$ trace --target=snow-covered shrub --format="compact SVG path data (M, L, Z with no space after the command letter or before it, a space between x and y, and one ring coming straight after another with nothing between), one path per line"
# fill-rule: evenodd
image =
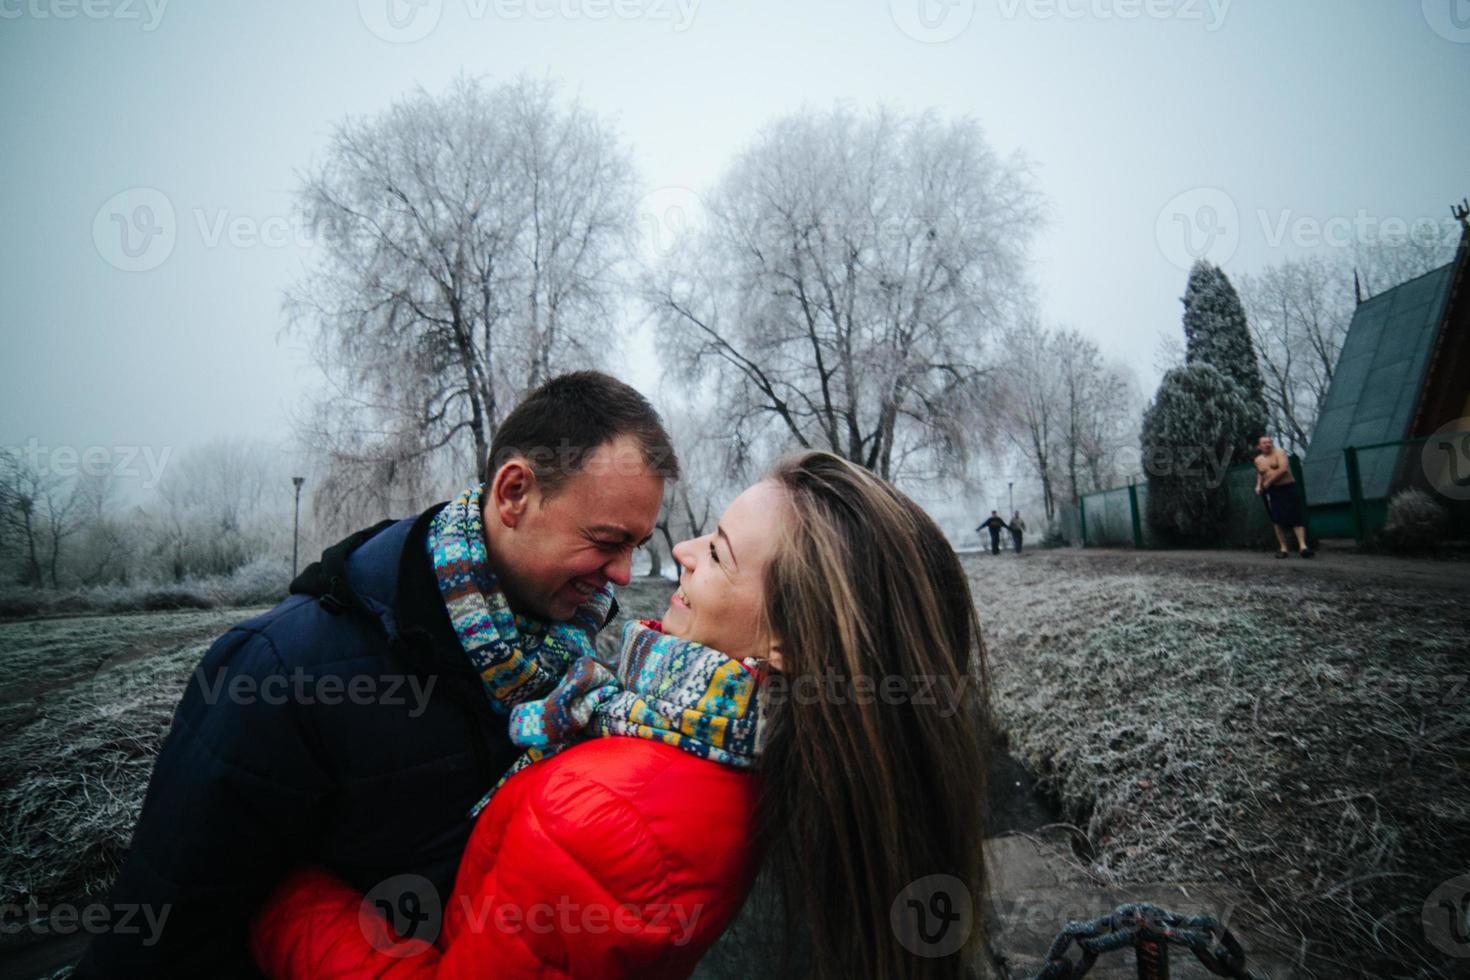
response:
M1429 494L1417 488L1409 488L1394 494L1389 500L1385 525L1379 539L1387 549L1398 551L1413 552L1432 550L1443 538L1448 528L1448 515L1444 507Z
M286 596L291 577L289 563L283 558L259 557L237 569L230 575L206 581L216 600L221 606L243 606L272 605Z
M28 588L18 586L0 587L0 620L40 616L61 616L103 613L270 606L286 597L291 575L289 563L283 558L262 557L249 562L227 575L186 578L179 582L143 582L132 585L107 585L61 590Z
M182 588L160 588L143 592L136 601L136 607L145 611L168 611L186 609L210 609L215 604L207 596Z
M29 617L39 615L42 608L43 590L14 586L0 587L0 619Z
M1184 298L1183 328L1186 340L1186 363L1191 364L1210 364L1238 385L1251 412L1251 435L1258 435L1266 420L1265 387L1243 305L1237 292L1224 271L1207 261L1199 260L1191 269Z
M1216 368L1203 362L1168 371L1143 417L1141 434L1144 467L1148 477L1146 518L1158 539L1165 544L1215 544L1230 514L1228 486L1224 482L1224 469L1234 462L1243 461L1256 427L1256 414L1239 386Z

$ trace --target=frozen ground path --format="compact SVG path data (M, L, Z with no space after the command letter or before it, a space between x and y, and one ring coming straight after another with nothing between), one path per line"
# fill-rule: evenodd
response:
M1317 551L1312 559L1302 559L1294 550L1287 559L1278 559L1269 551L1213 550L1144 550L1100 548L1027 549L1019 558L1008 550L995 557L987 551L965 549L960 553L981 562L1000 561L1041 561L1097 573L1158 572L1178 569L1181 573L1206 578L1257 578L1274 581L1306 578L1348 584L1390 584L1402 588L1470 595L1470 560L1443 560L1360 553L1349 547L1331 543Z

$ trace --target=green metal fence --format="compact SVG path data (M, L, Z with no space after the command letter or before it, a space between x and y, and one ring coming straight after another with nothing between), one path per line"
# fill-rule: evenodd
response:
M1322 501L1311 508L1327 533L1353 537L1362 543L1386 524L1389 503L1396 494L1413 489L1422 491L1443 505L1450 519L1450 535L1461 538L1470 532L1470 502L1462 498L1470 496L1470 453L1460 440L1470 440L1470 433L1450 433L1344 448L1341 464L1346 484L1346 500Z
M1345 448L1339 456L1315 459L1304 465L1296 455L1288 457L1304 504L1304 523L1309 540L1325 537L1352 537L1363 543L1386 524L1389 500L1407 489L1421 489L1444 507L1449 517L1451 538L1470 538L1470 432L1459 432ZM1070 533L1070 519L1064 522L1069 542L1087 547L1154 547L1154 537L1146 522L1148 485L1144 483L1085 494L1076 507L1077 534ZM1218 546L1234 548L1273 548L1277 545L1268 512L1254 491L1256 472L1253 464L1232 465L1225 473L1228 514Z
M1131 484L1127 486L1084 495L1079 502L1079 520L1083 545L1098 547L1142 547L1141 511L1137 499L1137 488Z
M1152 547L1157 544L1146 520L1148 483L1130 485L1084 495L1078 505L1079 543L1085 547ZM1215 546L1231 548L1276 548L1276 542L1269 515L1260 497L1254 493L1256 470L1251 463L1229 467L1223 476L1228 498L1228 517ZM1295 455L1288 457L1301 494L1306 492L1301 462ZM1313 533L1310 514L1304 516L1308 535Z

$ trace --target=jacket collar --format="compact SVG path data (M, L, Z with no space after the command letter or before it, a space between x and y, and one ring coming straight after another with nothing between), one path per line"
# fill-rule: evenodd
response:
M440 503L422 513L413 523L407 533L397 567L393 607L398 634L442 664L449 663L468 668L469 664L448 615L427 549L429 527L433 519L448 503Z
M321 560L310 565L292 584L290 592L316 595L327 610L337 612L352 610L377 618L391 643L403 641L422 656L430 656L437 665L470 670L468 660L451 623L428 555L427 544L430 523L447 502L430 507L416 518L385 521L356 533L324 551ZM615 597L604 625L616 617L620 609Z

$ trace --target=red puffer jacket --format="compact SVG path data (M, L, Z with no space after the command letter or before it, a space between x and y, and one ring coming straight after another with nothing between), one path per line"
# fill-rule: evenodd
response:
M324 871L311 868L292 874L267 902L253 922L251 944L256 963L271 978L418 977L453 978L686 977L739 910L753 882L754 776L654 741L607 736L579 744L516 775L495 795L470 837L437 943L399 942L364 896Z

